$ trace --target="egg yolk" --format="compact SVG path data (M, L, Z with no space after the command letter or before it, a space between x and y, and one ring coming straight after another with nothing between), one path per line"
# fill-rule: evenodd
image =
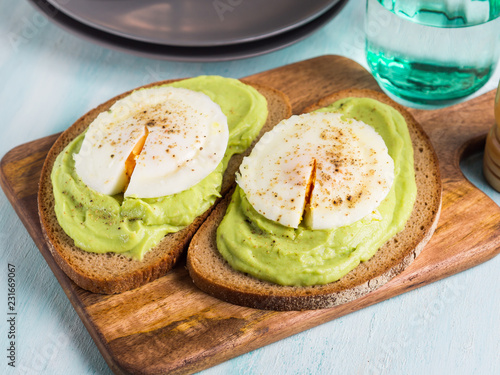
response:
M125 163L125 171L128 181L130 181L131 176L134 170L136 165L136 161L141 152L143 148L149 133L148 129L149 128L145 127L145 134L142 136L134 147L132 151L129 155Z
M313 159L312 164L311 174L310 175L307 183L306 188L304 203L302 218L303 219L307 214L310 209L312 196L316 180L316 173L317 165L316 159Z

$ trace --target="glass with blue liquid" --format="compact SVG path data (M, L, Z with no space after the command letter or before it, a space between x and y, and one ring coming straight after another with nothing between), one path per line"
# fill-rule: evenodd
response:
M492 74L499 59L500 41L500 0L367 0L367 10L365 22L367 62L374 76L382 87L394 95L413 102L430 104L460 98L473 93L486 83Z

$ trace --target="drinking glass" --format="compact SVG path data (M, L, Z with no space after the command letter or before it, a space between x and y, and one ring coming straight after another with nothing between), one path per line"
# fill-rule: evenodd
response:
M499 57L500 33L500 0L367 0L366 18L365 20L367 61L372 73L382 87L397 96L414 102L432 104L436 102L459 98L473 93L486 83L494 70Z

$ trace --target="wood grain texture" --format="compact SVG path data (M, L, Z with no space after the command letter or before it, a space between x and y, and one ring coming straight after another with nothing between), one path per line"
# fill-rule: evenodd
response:
M166 276L142 287L119 295L103 296L82 290L69 280L54 262L44 242L38 220L36 200L38 177L46 153L58 135L50 136L15 148L1 160L0 181L5 193L31 235L112 370L118 374L191 373L214 365L228 359L317 325L474 266L491 258L500 252L500 208L489 198L466 180L459 168L459 161L463 154L474 147L481 147L486 133L493 123L493 105L494 93L490 92L469 102L436 111L410 110L429 135L439 157L443 182L443 199L441 217L435 234L419 256L406 271L379 289L355 301L326 310L295 312L277 312L256 310L228 304L204 294L193 285L182 263ZM378 89L375 81L363 68L350 60L336 56L323 56L248 77L252 81L273 86L290 96L294 114L331 92L352 87Z

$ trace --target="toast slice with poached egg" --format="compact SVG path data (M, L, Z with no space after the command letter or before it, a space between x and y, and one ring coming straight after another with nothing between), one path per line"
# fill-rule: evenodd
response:
M98 116L106 116L116 102L128 97L133 93L130 91L113 98L87 113L61 134L49 152L43 167L39 187L38 204L41 226L49 248L58 265L77 285L91 292L109 294L118 293L135 288L159 278L171 269L186 248L194 233L209 214L213 206L197 217L191 223L180 230L166 235L158 244L144 254L140 260L122 254L109 252L100 253L84 251L76 245L74 240L67 234L60 224L54 210L55 205L53 185L51 178L53 167L59 154L76 138L85 132ZM246 83L263 95L267 101L268 113L266 121L262 129L261 134L273 127L276 123L290 115L291 108L287 97L282 93L274 89L260 85ZM130 186L133 195L142 191L140 180L135 181L131 186L124 176L129 168L117 172L114 168L105 172L109 174L113 187L107 192L113 194ZM234 175L245 153L241 154L236 153L227 162L227 167L222 178L220 195L224 196L234 184ZM101 159L104 165L109 165L113 161L118 160L118 154L108 152L96 158L94 166L88 168L82 156L79 161L82 172L90 182L93 178L93 170L98 167ZM124 152L133 156L137 164L142 161L138 156L142 147L146 147L144 139L145 135L136 133L138 141L131 145ZM95 136L96 140L88 146L90 156L94 150L101 150L106 147L99 144L101 137ZM172 83L178 80L153 83L142 88L155 87ZM107 189L107 180L96 181L96 188ZM159 182L153 181L148 187L155 190ZM142 175L152 175L147 169ZM126 106L122 111L130 110L130 106ZM112 120L104 123L113 125ZM139 123L141 118L135 118Z
M437 225L441 204L441 183L437 156L434 151L429 139L421 127L405 109L381 93L369 90L352 89L331 94L305 110L305 112L315 111L347 98L370 98L393 108L405 119L413 151L413 167L416 196L409 215L402 230L385 241L369 259L362 259L356 267L337 280L332 282L298 285L281 281L279 272L286 272L287 265L280 268L272 281L254 276L266 271L258 268L260 264L264 269L272 262L248 260L249 266L240 267L244 271L236 270L222 255L218 248L218 240L222 242L217 233L232 199L239 200L239 195L232 198L229 193L216 207L194 236L188 250L187 265L189 273L194 282L200 289L213 296L231 303L254 308L274 310L299 310L327 308L354 300L378 288L399 274L410 265L431 237ZM247 238L242 239L256 248L253 236L261 236L265 220L262 215L275 215L274 220L301 220L301 212L307 220L307 206L311 200L307 188L311 180L315 181L318 177L311 174L309 180L302 183L302 190L306 189L304 196L296 198L305 204L299 211L295 218L280 216L279 208L274 207L270 204L257 204L251 209L245 206L246 211L259 211L255 225L248 225L254 232L246 231ZM299 238L304 232L293 236L293 229L285 228L283 237L295 237L288 243L296 245L295 238ZM258 201L267 196L262 187L250 200ZM271 196L277 199L283 196L280 189L271 190ZM314 164L301 163L306 170L316 170ZM289 250L281 248L276 253L275 262L279 263L280 251L285 252ZM304 271L314 275L316 270L312 267L304 267ZM271 242L267 252L273 254L275 243ZM272 223L273 231L280 231L279 223ZM236 265L244 258L235 256L236 260L230 259ZM242 165L251 168L253 164L245 160ZM318 220L320 228L326 221L333 219ZM291 277L302 271L293 269ZM271 177L266 182L272 184L275 179ZM241 175L252 172L242 171ZM252 192L247 189L245 193ZM254 150L261 146L257 145Z

